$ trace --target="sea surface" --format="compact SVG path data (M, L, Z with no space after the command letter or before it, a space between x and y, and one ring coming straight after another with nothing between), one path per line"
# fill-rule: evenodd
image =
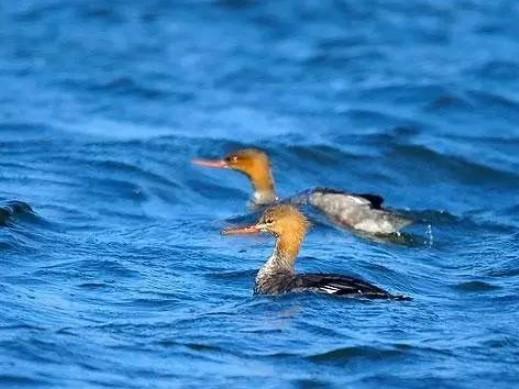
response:
M518 388L519 384L519 7L518 1L432 0L297 0L190 0L5 0L0 2L0 387L11 388L484 388ZM412 296L412 302L372 302L305 294L270 297L253 296L254 275L274 247L271 237L241 238L220 236L219 230L246 217L250 187L245 177L230 171L203 170L189 163L193 157L215 157L249 145L268 150L281 196L288 196L316 186L382 194L388 206L414 216L418 222L398 240L372 240L324 223L316 223L305 242L298 265L299 271L340 273L361 277L393 292Z

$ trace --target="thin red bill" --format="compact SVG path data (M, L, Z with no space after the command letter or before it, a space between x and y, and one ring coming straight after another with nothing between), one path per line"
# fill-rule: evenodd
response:
M244 227L227 228L222 231L222 235L251 235L258 234L262 232L260 227L257 225L253 225Z
M213 168L227 168L228 164L223 160L209 160L199 159L195 159L191 162L199 166Z

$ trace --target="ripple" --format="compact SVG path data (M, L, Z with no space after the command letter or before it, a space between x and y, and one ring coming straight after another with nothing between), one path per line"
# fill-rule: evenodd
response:
M432 112L446 113L447 112L464 112L473 110L474 106L470 102L469 100L462 97L451 94L445 94L437 97L432 101L425 106L425 110Z
M47 277L53 275L73 275L83 277L90 275L93 276L109 276L117 278L133 278L138 277L140 273L118 262L107 260L80 260L78 261L72 261L46 266L36 271L33 275L36 277Z
M497 81L506 80L504 81L513 80L517 80L519 77L519 65L517 62L505 61L494 60L485 63L475 70L475 75L485 78L489 78Z
M415 220L417 220L422 223L445 224L451 224L460 222L461 219L457 216L452 214L445 210L426 210L412 211L406 210L401 212L406 216L408 216Z
M485 292L500 289L500 287L491 284L483 281L466 281L468 282L463 282L458 284L453 287L456 289L465 292Z
M407 353L405 350L391 349L383 349L374 347L362 346L352 346L348 347L343 347L322 353L313 354L305 357L313 362L320 362L343 363L359 358L365 358L371 360L385 360L389 358L397 357Z
M218 280L242 280L247 279L247 280L256 275L257 271L255 270L249 270L247 271L231 271L215 273L208 274L207 277L212 278Z
M64 86L75 90L84 88L91 92L110 93L123 96L130 95L150 100L161 99L172 96L169 91L154 87L143 85L130 77L120 77L106 81L94 84L83 81L68 80L62 84ZM190 96L183 96L186 100L190 98Z
M52 382L38 378L34 378L26 375L8 374L0 374L0 384L9 386L13 387L32 386L47 386L52 385Z

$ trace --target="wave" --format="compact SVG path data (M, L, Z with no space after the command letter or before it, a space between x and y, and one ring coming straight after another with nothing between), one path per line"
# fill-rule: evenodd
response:
M472 160L468 160L462 157L453 155L445 155L424 145L397 144L392 146L394 155L398 157L398 163L416 167L419 166L427 167L427 171L437 176L441 175L445 177L451 176L460 183L469 184L495 185L497 179L503 183L515 185L519 183L519 175L510 171L498 169Z
M9 201L0 201L0 225L5 225L13 221L24 218L26 216L34 216L35 214L31 206L27 203L20 201L13 200Z
M35 387L46 386L52 386L52 381L20 374L0 374L0 384L5 385L8 387L20 387L31 386Z
M326 362L343 363L359 358L364 358L372 360L387 359L405 354L407 354L407 350L392 349L388 349L366 346L352 346L348 347L343 347L331 350L326 352L314 354L306 357L309 360L313 362Z
M390 149L392 161L395 165L406 166L422 166L435 175L453 176L461 183L475 184L477 183L486 184L497 179L505 183L517 184L519 180L519 175L512 171L499 168L457 155L442 153L426 145L406 143L401 139L403 131L407 133L410 129L404 127L397 127L383 134L348 135L349 142L355 142L355 146L326 143L299 144L291 139L284 140L283 136L277 138L275 142L270 140L266 143L267 149L277 164L297 170L311 166L316 169L321 169L331 167L342 170L342 166L350 166L355 170L362 162L371 163L374 156L369 149L376 145L383 145L383 149ZM226 140L212 139L210 148L214 156L216 150L230 150L250 146L242 143L230 142ZM347 136L337 135L334 139L338 141ZM201 140L200 147L203 153L205 141ZM380 170L375 164L373 170ZM220 155L227 153L222 151Z
M485 63L475 68L471 71L477 76L482 77L486 79L492 79L498 81L507 80L515 80L519 79L519 66L516 62L501 60L492 60Z
M483 292L492 291L498 289L500 289L500 287L487 282L481 281L466 281L468 282L463 282L458 284L453 287L456 289L465 292Z

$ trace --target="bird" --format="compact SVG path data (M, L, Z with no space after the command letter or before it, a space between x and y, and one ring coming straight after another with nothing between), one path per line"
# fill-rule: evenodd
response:
M232 152L220 159L193 159L194 164L203 167L223 169L230 169L246 175L252 185L251 208L256 209L263 209L267 206L281 202L290 203L298 205L309 205L326 216L334 224L361 232L376 235L385 235L397 233L402 229L413 223L412 220L398 213L383 207L384 200L382 196L374 194L359 194L336 189L319 187L307 190L289 198L282 200L277 195L275 182L273 177L270 159L266 152L255 148L247 148Z
M275 248L273 253L257 273L254 290L255 294L272 295L278 295L293 292L312 292L345 297L371 299L400 300L410 300L410 298L402 295L394 295L361 279L338 274L298 274L295 270L296 260L310 225L307 219L298 208L290 204L279 204L267 208L256 224L243 227L228 227L222 231L222 235L247 235L265 233L272 235L276 238Z

